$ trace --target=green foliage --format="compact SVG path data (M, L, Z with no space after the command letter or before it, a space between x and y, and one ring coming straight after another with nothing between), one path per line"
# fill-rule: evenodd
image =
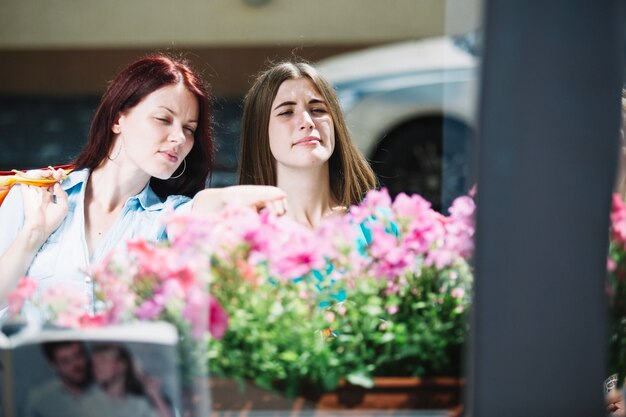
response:
M370 385L374 376L459 376L461 372L461 354L467 331L467 308L469 304L468 296L471 282L471 275L465 264L466 275L456 278L454 287L446 285L450 280L448 275L456 271L424 268L419 275L406 274L406 282L397 294L385 295L386 283L375 278L367 277L359 280L355 288L350 290L345 309L345 315L337 315L336 323L338 336L328 341L338 362L340 373L353 383L365 386Z
M213 375L233 377L237 379L254 381L259 386L267 389L282 388L290 396L296 395L305 385L318 387L322 390L334 389L339 378L326 368L333 360L321 333L325 325L321 310L314 306L311 298L301 296L306 292L313 294L316 290L306 281L282 283L276 282L257 285L243 278L237 271L217 262L213 269L220 278L212 290L229 316L229 328L223 340L210 340L208 356L210 370Z
M608 374L617 374L620 381L626 377L626 253L623 243L615 240L610 242L609 251L609 257L610 261L614 262L615 268L609 271L607 279L607 289L609 305L607 326L608 344Z
M252 381L264 388L283 391L287 396L333 390L343 378L356 385L371 387L374 376L458 376L461 372L461 354L467 331L467 313L472 275L469 266L463 262L447 269L423 268L419 274L407 274L397 294L387 294L387 280L367 276L356 278L351 286L346 279L332 285L333 292L344 289L349 296L343 302L331 301L329 306L320 308L320 299L329 300L328 294L321 294L313 279L285 282L255 283L255 279L244 278L239 269L231 267L232 263L216 261L213 265L216 280L212 292L229 315L229 328L223 339L209 341L209 367L213 375L232 377L244 381ZM330 328L333 333L325 336L322 330Z

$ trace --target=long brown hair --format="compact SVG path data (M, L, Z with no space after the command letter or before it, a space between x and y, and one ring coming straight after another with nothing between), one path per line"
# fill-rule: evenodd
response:
M158 53L137 59L121 71L109 84L94 115L89 132L87 142L75 163L77 169L87 168L92 170L99 166L111 152L114 136L112 128L118 114L132 108L148 95L162 87L183 83L188 90L197 97L199 109L198 126L194 135L194 144L186 160L186 169L180 177L163 180L156 178L150 180L151 187L159 197L164 198L173 194L179 194L191 197L204 188L212 168L213 152L213 139L210 120L210 104L208 88L197 73L193 71L186 60Z
M294 62L286 61L274 65L260 74L244 99L244 104L240 144L240 151L238 175L240 184L276 185L276 165L270 149L268 132L271 106L282 83L287 80L305 78L311 82L326 102L334 125L335 137L335 149L329 160L330 185L333 196L340 204L346 206L357 203L363 198L366 192L376 186L376 178L370 166L353 143L337 98L332 86L308 63L301 61Z
M117 361L121 362L125 365L124 382L124 393L147 397L144 386L138 374L135 363L129 350L120 344L116 343L102 343L92 347L91 351L92 357L99 353L110 352L115 354Z

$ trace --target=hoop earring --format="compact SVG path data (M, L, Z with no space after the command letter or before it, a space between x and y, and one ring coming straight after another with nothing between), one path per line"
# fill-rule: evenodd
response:
M107 155L107 158L111 161L113 161L120 155L122 147L123 147L123 140L122 142L120 138L120 145L116 154L114 157L112 157L109 155Z
M183 162L183 169L180 174L176 175L178 176L173 176L168 179L176 179L181 177L185 171L186 169L186 159L184 159Z

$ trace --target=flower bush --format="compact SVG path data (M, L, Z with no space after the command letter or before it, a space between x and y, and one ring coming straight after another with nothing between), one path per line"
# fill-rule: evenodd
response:
M128 241L124 250L111 252L100 264L92 265L86 273L94 281L94 309L90 312L88 299L83 289L68 283L39 289L37 282L27 277L21 279L16 288L8 296L9 317L32 316L46 325L75 328L96 327L140 321L166 321L176 326L179 336L179 366L184 385L190 385L196 376L206 375L206 337L209 332L214 339L222 338L228 326L228 318L223 309L209 291L210 273L207 261L208 255L202 244L205 239L201 233L193 235L199 230L206 232L207 228L202 226L202 219L189 219L188 220L189 232L166 242L156 243L139 239Z
M609 245L607 286L608 304L609 309L607 334L609 339L608 370L610 374L618 374L621 381L626 375L626 206L619 194L613 194L611 217L611 231Z
M186 341L202 336L210 320L211 335L206 345L206 357L201 358L215 375L253 381L261 387L283 390L287 395L335 389L341 379L369 388L375 376L459 376L462 347L466 336L472 277L469 261L473 251L474 201L466 196L456 199L446 216L436 213L422 197L400 194L393 202L385 190L370 192L361 204L351 207L346 215L328 217L313 231L289 219L243 207L230 207L206 219L189 214L172 216L167 223L169 242L155 244L139 240L128 242L127 251L113 253L91 271L96 287L96 313L91 315L76 307L83 302L56 304L44 294L35 292L33 282L24 279L11 296L11 308L17 312L26 299L40 306L50 321L73 326L99 325L129 321L162 319L175 323ZM182 348L183 353L194 349Z
M283 389L287 394L333 390L343 377L353 384L370 387L375 376L459 376L461 352L466 335L472 278L472 271L468 261L473 252L474 202L470 197L461 197L451 206L449 217L431 210L430 204L419 196L400 195L392 202L386 190L370 192L362 204L350 208L348 215L327 218L317 230L309 230L289 220L243 208L223 212L213 220L212 262L213 280L212 293L226 309L230 322L225 338L209 342L209 366L214 374L250 380L263 387Z

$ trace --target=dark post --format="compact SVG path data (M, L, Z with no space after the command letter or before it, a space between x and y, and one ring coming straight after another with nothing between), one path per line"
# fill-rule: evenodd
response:
M620 102L623 50L621 0L555 0L485 0L485 43L480 104L476 276L468 401L468 410L473 417L556 416L604 416L603 385L605 374L605 314L604 285L610 201L617 160L621 109Z

